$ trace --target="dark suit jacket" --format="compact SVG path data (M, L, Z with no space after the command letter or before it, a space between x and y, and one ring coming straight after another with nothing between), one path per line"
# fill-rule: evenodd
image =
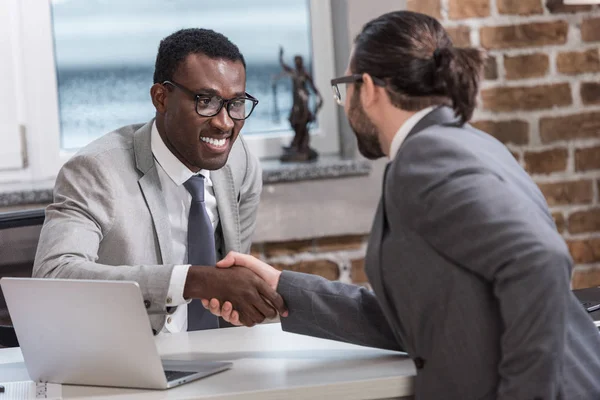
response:
M600 333L569 288L573 263L566 245L556 228L542 193L505 147L492 137L467 125L458 128L450 108L441 107L426 116L410 133L386 171L382 198L373 224L366 260L367 275L374 291L293 272L283 272L278 290L288 304L290 315L282 320L283 330L376 347L405 351L414 359L417 370L415 385L416 399L536 399L553 400L600 399Z

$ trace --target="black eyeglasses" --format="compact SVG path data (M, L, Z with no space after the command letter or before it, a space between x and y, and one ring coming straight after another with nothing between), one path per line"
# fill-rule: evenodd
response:
M359 82L363 82L362 74L354 74L350 75L337 78L331 80L332 89L334 98L338 105L344 106L345 102L346 92L346 84ZM382 79L375 77L371 77L375 85L385 87L387 83Z
M246 120L252 113L259 101L255 98L247 93L242 97L238 97L230 99L224 99L218 96L212 95L198 94L187 88L173 81L163 81L163 85L170 85L181 90L189 95L194 97L195 101L195 109L198 115L205 117L212 117L218 114L224 106L231 119L236 120Z

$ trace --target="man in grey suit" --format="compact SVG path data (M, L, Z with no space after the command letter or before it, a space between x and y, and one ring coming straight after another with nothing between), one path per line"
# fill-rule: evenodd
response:
M583 400L600 399L600 333L569 288L573 261L554 223L542 193L501 142L467 124L474 110L484 54L476 49L455 48L441 25L434 18L410 12L393 12L368 23L357 38L346 76L331 81L338 100L344 106L363 155L370 158L386 156L390 158L384 179L383 192L370 236L365 267L373 290L288 271L280 272L252 257L233 253L217 266L244 265L259 274L284 297L290 314L282 320L282 328L287 331L406 352L413 359L417 369L415 399L462 399ZM217 300L211 300L211 310L236 324L238 315L227 302L220 311Z
M53 203L46 209L46 218L40 237L33 273L34 277L122 280L139 282L154 333L215 328L219 327L218 319L206 311L198 299L204 297L217 297L234 301L242 307L244 323L251 325L276 316L275 308L285 313L282 297L248 269L239 268L230 273L214 268L217 259L229 251L248 252L250 247L262 185L261 170L257 159L252 156L239 133L258 101L245 92L246 80L245 60L237 47L221 34L206 29L184 29L161 40L155 65L154 82L150 92L157 117L143 125L125 126L100 138L81 150L64 165L56 180Z

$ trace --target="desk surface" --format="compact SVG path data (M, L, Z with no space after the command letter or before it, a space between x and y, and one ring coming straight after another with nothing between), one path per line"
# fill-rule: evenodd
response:
M413 392L413 377L416 372L413 362L400 353L357 346L283 332L279 323L262 325L252 328L233 328L158 336L156 342L161 356L165 359L232 361L234 366L230 370L165 391L146 391L142 390L62 385L64 399L93 399L109 397L114 400L129 399L217 399L221 400L286 399L381 399L411 396ZM6 382L10 381L29 380L19 348L0 349L0 381Z

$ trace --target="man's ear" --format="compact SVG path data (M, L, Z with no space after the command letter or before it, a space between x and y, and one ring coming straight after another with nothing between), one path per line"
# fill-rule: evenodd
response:
M150 92L152 100L153 105L154 105L157 112L163 114L166 112L167 104L167 89L163 84L155 83L151 88Z
M368 109L372 107L377 103L378 98L378 94L377 87L374 83L370 75L366 73L362 73L362 77L361 94L360 92L362 105L364 109Z

